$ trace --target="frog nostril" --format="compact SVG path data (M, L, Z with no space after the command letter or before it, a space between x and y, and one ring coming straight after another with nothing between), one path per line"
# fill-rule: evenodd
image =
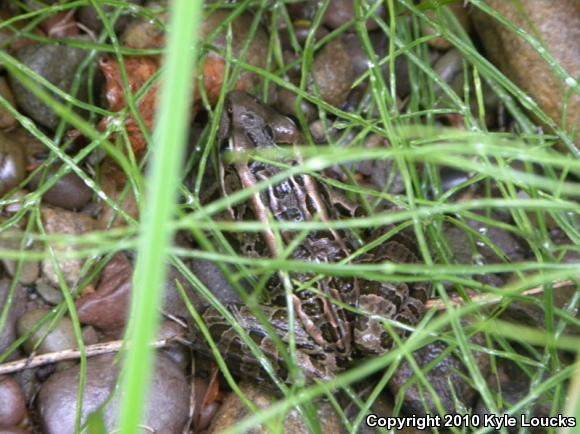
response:
M272 128L268 125L267 124L264 128L265 133L267 134L269 138L273 140L274 138L274 133Z

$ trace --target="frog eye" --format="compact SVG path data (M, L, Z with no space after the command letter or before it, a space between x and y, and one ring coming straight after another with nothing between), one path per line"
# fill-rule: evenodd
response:
M243 113L240 115L240 119L246 127L252 127L256 126L257 122L255 117L253 114L246 112L247 113Z

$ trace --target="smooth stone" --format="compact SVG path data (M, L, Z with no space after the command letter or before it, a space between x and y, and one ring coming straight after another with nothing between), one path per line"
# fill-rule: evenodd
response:
M4 353L16 338L16 320L25 312L27 302L25 289L18 285L15 288L12 300L8 313L7 319L0 331L0 354ZM3 310L8 301L7 300L11 283L10 279L0 279L0 306ZM17 357L18 351L17 353L12 355L10 359Z
M459 357L452 353L439 362L434 368L425 373L428 383L432 386L440 400L445 413L456 413L460 411L455 404L456 400L468 409L476 404L477 392L465 379L470 377L467 369ZM403 400L403 408L405 413L421 416L428 414L438 414L434 399L430 392L417 381L409 387L407 386L410 381L417 378L415 371L405 359L400 365L389 382L389 386L394 395L405 394L397 397ZM420 367L424 368L440 356L448 348L445 343L436 341L414 352L413 356ZM473 352L478 366L484 377L488 375L490 368L489 357L483 353ZM479 345L485 345L483 337L477 336L472 340ZM453 390L449 387L451 383Z
M130 296L132 288L132 283L133 267L127 256L123 253L119 253L113 257L104 269L102 276L95 292L84 295L79 298L76 303L79 320L84 324L88 324L105 331L119 331L125 327L130 301Z
M61 45L31 44L19 49L14 54L16 59L63 91L69 93L71 89L77 69L90 52L85 50ZM21 111L43 126L52 129L56 129L60 121L60 117L48 106L23 85L16 76L9 73L9 79L16 102ZM76 97L82 100L86 98L86 88L81 85L87 81L83 80L79 89L80 94ZM59 98L55 97L58 102L64 102Z
M53 286L48 282L44 279L39 279L36 285L36 291L44 301L50 305L56 305L60 303L65 299L61 291Z
M19 282L24 285L31 285L38 279L40 266L39 261L31 260L22 260L20 267ZM0 248L8 250L21 250L22 243L22 239L25 235L24 233L18 230L9 229L2 234L7 237L0 239ZM5 269L10 276L15 277L18 266L18 260L1 259ZM25 243L25 250L30 251L38 251L38 246L36 245L28 246L28 243ZM7 238L9 234L11 238Z
M27 413L26 408L26 399L23 391L19 384L11 377L3 376L0 379L0 427L5 426L14 426L19 424L25 418Z
M190 262L190 269L196 276L212 293L222 304L239 304L243 302L240 297L226 276L214 262L199 259L195 259ZM195 305L196 308L208 305L200 299L199 303ZM247 290L246 286L242 282L242 286Z
M353 63L348 49L346 45L341 39L337 39L324 46L317 54L314 60L312 72L314 82L311 87L310 91L315 95L319 95L324 101L336 107L340 107L345 104L352 85L356 77L355 67Z
M216 434L221 433L236 426L240 422L254 413L239 398L236 394L230 393L226 397L217 413L213 419L207 434ZM328 433L339 433L343 432L342 424L339 417L335 412L331 405L325 402L320 402L316 404L318 409L317 419L320 425L321 432ZM274 396L269 394L256 385L245 382L239 384L240 389L249 401L253 403L258 409L266 409L273 405L278 399ZM311 432L305 420L295 408L287 413L283 421L281 432L291 434L306 434ZM257 434L265 434L270 432L267 426L261 425L249 429L246 433Z
M0 198L21 183L21 181L26 177L25 164L25 155L21 145L8 134L0 131Z
M0 129L5 129L13 127L17 124L17 122L13 115L4 108L0 106ZM0 94L3 98L7 100L10 105L14 107L16 104L10 88L4 76L0 76Z
M511 408L527 397L530 393L531 381L529 374L527 374L513 362L504 358L497 358L497 366L495 372L487 377L486 381L493 397L496 397L502 401L496 405L500 408ZM553 407L553 403L548 393L544 393L533 400L529 405L522 409L522 407L516 414L510 413L519 419L519 415L528 410L529 416L540 417L547 417L551 415L551 411ZM483 399L479 399L473 413L484 417L491 414Z
M96 221L86 215L72 212L57 208L42 207L42 218L47 234L52 235L84 235L95 229ZM75 247L55 242L52 246L54 250L56 259L66 281L70 286L74 286L79 281L84 260L72 258L64 259L63 255L70 254L75 251ZM43 274L53 286L60 287L58 277L51 258L48 258L42 262L42 270Z
M448 10L453 14L464 31L469 34L471 30L471 22L467 7L463 4L452 4L447 6ZM447 50L453 46L448 40L443 37L437 37L428 41L430 46L439 50ZM422 22L421 23L422 30L425 35L434 35L437 33L436 29ZM437 22L438 20L438 16L436 12L432 10L427 10L425 13L430 20ZM452 32L456 34L455 29L451 27L451 20L447 20L444 16L441 25L448 27Z
M181 369L185 370L189 364L191 352L186 346L178 342L174 342L160 350L166 355ZM174 321L165 320L161 323L157 335L158 339L170 339L184 336L187 331Z
M332 0L323 18L323 23L328 27L333 30L347 23L356 19L356 16L354 8L354 2L351 0ZM380 6L373 14L372 13L366 23L366 28L370 31L378 28L378 24L371 17L379 15L383 19L387 18L384 6ZM350 30L355 31L354 22Z
M83 6L78 9L78 21L86 26L95 33L99 33L103 30L104 26L96 9L92 6ZM127 25L130 21L132 17L125 15L121 15L115 23L114 28L116 32L121 32ZM105 5L101 6L107 16L110 17L116 12L114 6ZM142 4L144 0L127 0L127 3L132 3L138 5Z
M230 17L231 11L220 10L210 14L204 18L200 31L199 38L207 44L214 46L219 50L226 50L228 46L228 26L222 26L222 30L212 39L208 37L226 20ZM204 80L210 102L214 102L218 99L223 82L226 63L223 57L211 50L204 63ZM243 62L259 68L265 68L268 56L269 36L262 26L259 25L253 34ZM247 42L254 17L251 13L244 12L230 22L232 32L231 51L233 58L240 58L243 49ZM254 88L262 82L262 76L241 70L235 89L248 91Z
M143 426L147 426L151 431L160 434L181 434L188 419L190 392L190 387L184 373L169 359L163 355L158 355L152 378L150 395L145 416L142 422ZM37 400L37 407L43 432L47 434L73 434L79 383L80 369L78 365L53 375L43 384ZM85 423L89 414L93 413L108 403L103 413L107 432L112 432L117 429L120 400L118 394L108 401L115 388L119 371L119 365L115 363L115 357L110 355L89 358L87 365L87 377L82 412L81 423Z
M57 207L73 211L83 208L90 200L92 196L92 190L75 172L70 172L58 180L55 185L43 194L42 198L44 203ZM41 172L32 179L28 186L36 191L43 177ZM60 168L60 164L51 166L43 179L50 179Z
M123 331L127 322L131 299L133 274L133 265L124 253L120 253L106 266L96 291L81 297L76 303L80 321L84 324L91 325L103 331L117 334ZM178 290L176 280L180 283L195 306L199 306L198 297L191 286L174 267L169 267L163 299L163 311L177 317L188 318L189 314Z
M50 331L49 327L52 321L49 320L33 333L27 341L23 343L22 347L29 355L34 351L39 354L47 353L76 348L77 344L74 333L73 322L66 316L61 318L55 327ZM48 309L34 309L26 312L17 320L17 331L19 338L28 335L45 317L52 312Z
M504 16L517 28L521 28L533 37L537 31L546 49L572 78L567 83L557 77L551 68L527 42L494 18L473 7L473 24L482 41L489 58L505 75L537 102L540 107L556 124L561 125L566 93L572 92L568 105L566 123L568 131L576 130L575 146L580 148L580 135L577 130L580 123L580 94L572 91L571 86L578 83L580 75L580 3L576 0L562 0L555 2L532 0L520 0L521 9L515 2L499 0L488 0L487 5Z

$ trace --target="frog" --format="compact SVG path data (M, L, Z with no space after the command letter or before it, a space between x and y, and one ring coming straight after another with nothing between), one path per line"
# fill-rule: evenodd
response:
M413 327L423 318L430 285L423 282L410 283L373 281L351 276L319 276L311 272L273 273L267 285L268 302L259 306L261 318L256 317L254 309L243 304L230 304L225 307L262 353L258 356L246 343L215 307L208 307L202 313L202 318L228 367L240 377L254 379L266 385L276 382L262 361L265 357L279 380L287 384L293 383L288 354L279 347L291 341L291 332L296 347L294 361L306 382L329 381L358 359L383 354L393 348L393 340L378 315ZM286 258L297 261L332 264L348 260L358 248L356 241L347 232L330 228L311 231L297 240L300 231L281 230L278 236L271 227L270 221L285 222L327 221L343 217L346 210L354 216L359 209L356 205L349 205L341 193L324 184L308 173L297 173L270 185L230 208L229 215L234 221L257 220L263 224L263 231L250 234L239 234L233 242L239 253L247 257L260 258ZM222 145L222 155L231 155L222 159L222 194L228 196L242 189L249 189L280 174L285 168L303 164L299 146L305 141L295 122L244 91L231 91L226 98L219 134ZM385 262L418 263L419 253L410 238L397 234L373 250L358 258L357 262ZM264 151L284 155L278 166L251 155ZM208 348L200 335L195 348L208 354ZM288 300L284 284L288 277L293 284L292 292ZM289 306L296 318L291 328Z

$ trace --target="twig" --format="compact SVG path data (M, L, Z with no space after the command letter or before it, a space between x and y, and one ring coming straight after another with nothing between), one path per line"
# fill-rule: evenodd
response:
M516 294L510 293L506 293L505 295L491 294L470 294L469 300L466 300L460 296L455 296L451 298L450 303L455 306L460 306L466 304L467 302L481 304L493 304L502 301L504 297ZM430 299L425 304L427 309L445 310L446 306L444 302L439 299ZM522 292L522 293L516 295L525 296L534 296L542 293L546 290L544 286L539 286ZM556 282L552 285L555 290L575 284L572 280L567 280L565 281Z
M73 360L81 357L81 352L77 349L68 349L60 351L42 354L31 357L25 359L21 359L11 362L0 364L0 375L16 372L21 370L34 368L45 365L67 360ZM119 352L124 344L124 340L118 340L90 345L85 347L85 353L87 357L95 356L110 353ZM150 344L155 348L162 348L180 340L181 336L171 336L172 337L156 340Z

